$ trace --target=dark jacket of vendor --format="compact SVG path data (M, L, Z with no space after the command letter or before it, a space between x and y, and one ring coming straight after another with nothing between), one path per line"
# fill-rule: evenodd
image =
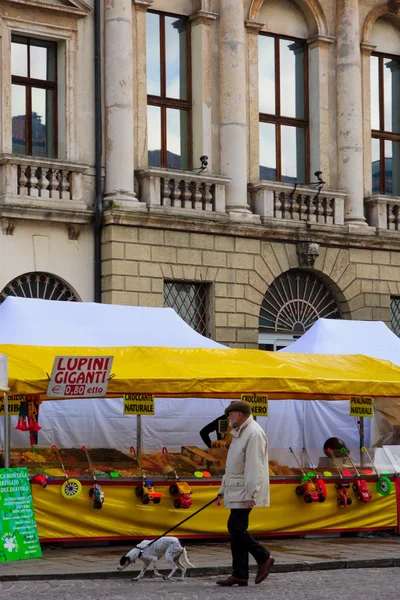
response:
M209 448L211 448L212 444L210 437L210 433L216 432L218 442L219 441L225 438L228 431L228 423L226 415L224 414L208 424L199 432L202 439L205 445Z

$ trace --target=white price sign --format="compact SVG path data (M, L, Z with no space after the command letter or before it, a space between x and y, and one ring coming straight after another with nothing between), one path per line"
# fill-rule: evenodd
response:
M56 356L54 362L51 377L48 385L47 392L47 397L63 397L67 398L76 397L102 397L106 395L113 360L113 356Z

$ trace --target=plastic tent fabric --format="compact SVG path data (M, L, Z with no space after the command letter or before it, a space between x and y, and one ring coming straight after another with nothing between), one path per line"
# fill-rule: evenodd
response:
M61 302L37 299L16 298L9 296L0 306L0 344L25 344L45 346L61 345L74 347L85 346L162 346L196 348L224 348L220 344L197 333L170 308L153 308L87 303ZM123 416L122 411L122 399L101 400L73 400L58 402L47 402L41 407L39 445L47 445L55 443L61 447L84 444L94 447L128 447L136 444L136 418ZM181 400L171 399L165 402L157 398L155 417L142 417L143 445L148 448L159 448L158 439L165 433L163 444L172 447L178 439L187 444L201 442L198 432L204 425L221 414L227 402L216 400L204 406L202 400L193 399L183 407ZM14 447L27 445L26 434L14 430L17 418L12 416L11 442ZM3 427L0 427L0 439L2 435ZM190 419L186 413L196 417Z
M258 350L186 348L132 347L115 348L105 347L89 348L18 346L0 346L0 351L8 356L10 392L15 394L46 393L50 373L56 356L113 356L112 376L108 384L107 394L117 396L127 393L151 393L159 397L177 396L184 397L240 397L241 393L250 394L255 393L268 394L270 398L286 399L295 398L313 399L317 396L329 400L335 400L352 396L375 396L396 397L400 395L400 368L389 362L360 355L315 355L268 353Z
M35 299L15 298L9 296L0 307L0 344L18 344L25 345L86 347L165 346L188 348L222 348L225 347L196 332L170 308L137 307L91 303L63 302Z
M319 319L306 333L289 347L279 352L302 353L361 354L390 361L400 366L400 339L389 329L385 323L376 321L359 321L328 319ZM303 406L304 417L307 422L312 423L314 427L305 429L305 443L311 447L320 447L327 437L336 436L342 437L351 446L357 446L359 435L353 418L349 418L349 409L348 402L341 402L334 405L323 402L317 402ZM371 438L370 444L392 443L395 432L393 426L400 426L400 406L398 400L381 398L375 401L375 416L372 421ZM367 435L369 432L370 420L366 418L365 423Z

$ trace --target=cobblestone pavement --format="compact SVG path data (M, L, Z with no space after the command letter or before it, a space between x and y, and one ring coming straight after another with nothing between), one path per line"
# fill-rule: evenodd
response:
M257 586L252 583L246 588L222 588L215 585L216 578L187 578L184 582L176 581L167 582L157 579L145 579L139 582L124 579L57 581L44 581L30 582L24 581L0 583L0 599L11 600L94 600L105 598L109 600L130 600L136 597L145 600L229 600L233 597L243 600L319 600L349 600L400 600L400 568L387 568L385 569L351 569L343 571L326 571L279 574L271 574L265 582Z
M386 533L378 536L346 538L328 537L313 539L285 539L263 540L263 544L270 549L276 560L274 571L281 572L326 568L334 569L357 568L361 566L377 567L381 566L385 567L400 566L400 536L394 537ZM44 546L43 551L43 558L0 564L0 580L17 578L26 579L34 578L51 579L106 578L130 574L126 571L119 575L116 570L120 557L137 542L132 542L123 546L105 546L66 548ZM231 558L229 543L208 542L204 543L185 542L190 561L197 567L190 570L193 576L217 575L230 572ZM169 568L167 562L162 558L158 568L163 569ZM140 570L142 564L136 564L135 569ZM252 557L249 561L254 564Z

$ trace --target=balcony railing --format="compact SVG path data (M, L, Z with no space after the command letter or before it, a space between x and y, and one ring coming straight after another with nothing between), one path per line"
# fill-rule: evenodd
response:
M230 179L203 173L199 174L191 172L169 170L150 167L135 172L139 185L139 200L146 203L149 210L167 212L171 211L192 214L197 213L202 214L206 213L210 216L214 214L225 214L225 188Z
M262 223L276 222L280 220L290 221L294 224L311 223L327 225L344 225L344 205L345 193L323 189L320 193L312 187L306 186L294 186L290 184L261 181L249 185L249 189L252 211L260 216Z
M2 155L0 159L0 203L4 205L20 205L46 207L51 207L56 204L60 208L87 208L83 201L82 182L82 174L87 170L87 166L44 158L14 156L10 155Z
M379 195L375 195L365 200L366 213L368 224L377 228L392 231L396 231L400 230L400 197Z

